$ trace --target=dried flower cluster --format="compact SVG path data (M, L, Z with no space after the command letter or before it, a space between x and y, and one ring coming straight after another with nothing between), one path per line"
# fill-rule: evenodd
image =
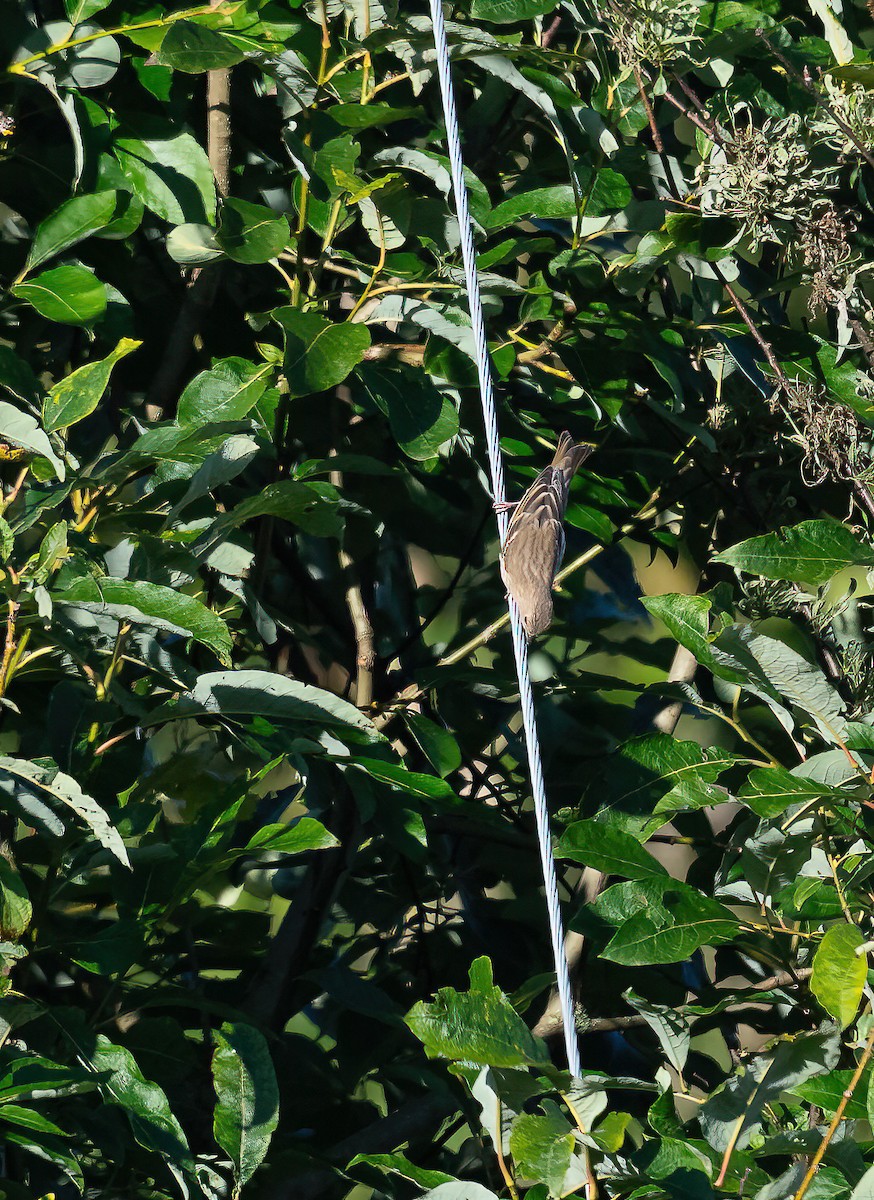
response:
M822 191L832 185L827 172L814 166L805 130L800 118L795 114L787 118L766 120L760 128L739 124L728 147L715 146L708 161L699 169L703 212L728 215L736 219L754 247L765 241L787 243L795 237L800 222L810 223L827 203Z
M820 81L827 107L819 105L810 120L810 129L817 139L847 158L859 157L859 143L870 148L874 139L874 92L860 84L835 80L825 74ZM833 114L840 118L843 128Z
M609 0L602 11L608 34L624 67L634 69L647 62L659 66L681 58L688 58L692 48L698 40L695 34L702 0Z
M869 646L858 640L853 640L839 649L838 654L842 674L852 696L853 705L849 714L851 718L858 719L874 711L874 654Z
M847 221L832 204L804 224L801 231L800 246L805 263L812 273L809 307L812 313L836 303L843 292L847 276L847 269L854 256L848 240L849 227Z
M865 430L855 413L847 407L831 399L825 389L819 386L797 382L780 390L774 402L783 408L793 432L787 438L805 451L801 466L801 476L807 487L815 487L829 479L862 479L871 473L870 456L861 443L867 442Z

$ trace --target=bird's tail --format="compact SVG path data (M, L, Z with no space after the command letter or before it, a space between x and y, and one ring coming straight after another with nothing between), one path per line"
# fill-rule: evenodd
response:
M588 444L574 444L572 436L569 432L565 431L559 437L558 445L552 462L552 466L561 470L565 485L569 485L574 475L579 468L593 452L594 447Z

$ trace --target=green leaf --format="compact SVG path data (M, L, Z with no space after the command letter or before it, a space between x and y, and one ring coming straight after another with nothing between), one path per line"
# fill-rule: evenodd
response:
M187 223L177 226L167 235L166 244L167 253L177 263L187 266L203 266L226 256L216 239L215 230L207 224Z
M489 215L486 222L489 229L499 229L525 219L553 220L558 219L572 220L584 209L586 216L598 216L609 210L621 209L631 201L631 190L626 180L611 168L602 168L596 175L590 188L578 195L570 185L559 185L531 190L504 201L495 207Z
M43 538L33 567L29 566L34 559L29 560L25 568L34 583L44 584L59 567L68 554L68 522L62 521L53 524L48 530Z
M733 754L715 749L705 749L695 742L680 740L659 732L629 739L619 749L617 753L604 760L602 770L594 770L590 788L597 803L607 802L603 812L628 826L640 840L670 819L669 815L725 802L726 794L714 785L719 776L735 762Z
M205 152L191 134L173 131L169 125L165 131L141 138L124 136L117 138L114 148L115 156L124 175L143 204L161 218L175 226L189 222L213 224L216 210L215 188L212 170Z
M37 1132L48 1133L70 1139L70 1135L34 1109L26 1108L11 1104L1 1104L0 1109L0 1120Z
M0 438L24 447L39 457L46 459L50 464L57 478L63 483L66 473L65 465L55 453L47 436L34 417L5 402L0 401Z
M791 805L822 801L847 804L850 800L849 795L836 788L796 775L779 766L753 769L736 797L763 818L770 819L780 815Z
M403 1154L358 1154L347 1165L347 1172L358 1164L375 1167L380 1170L393 1173L411 1181L424 1188L434 1188L443 1183L453 1182L452 1177L440 1171L423 1169L410 1162Z
M489 215L487 223L490 229L498 229L532 217L539 219L571 219L576 216L578 209L578 200L573 188L569 185L564 184L535 189L512 197L497 205Z
M368 364L361 370L361 378L366 392L378 409L387 416L392 433L402 450L410 457L418 461L425 461L435 457L442 446L458 434L459 426L458 413L452 401L443 397L436 386L426 374L405 364L390 368Z
M212 1071L217 1101L214 1112L213 1129L216 1142L230 1157L234 1167L235 1195L240 1192L265 1158L279 1118L279 1093L271 1057L264 1036L250 1025L226 1023L213 1036L215 1047L212 1063Z
M112 0L65 0L65 11L70 22L75 26L95 15L107 7Z
M46 429L50 432L69 427L92 413L97 407L107 388L113 368L120 360L140 347L143 343L123 337L111 353L102 360L86 364L61 380L50 389L43 403L43 422Z
M17 354L9 347L0 345L0 385L30 408L40 408L42 389L33 369Z
M370 740L383 741L369 719L350 703L327 691L272 672L256 670L239 670L202 674L194 688L178 699L161 706L145 724L157 724L169 719L197 716L262 716L272 720L332 727L348 726L368 735Z
M180 397L177 412L178 425L196 427L217 422L237 420L247 415L262 396L272 378L273 368L268 364L255 364L245 359L236 357L220 360L209 370L196 375L186 387Z
M114 855L123 865L129 867L130 863L124 843L101 806L89 795L85 794L75 779L59 770L48 760L34 762L6 757L0 757L0 780L5 776L12 781L18 789L51 798L58 804L68 807L85 822L100 843Z
M26 887L20 875L9 861L0 854L0 939L14 942L19 940L29 925L32 917L32 908Z
M107 976L123 976L137 962L142 960L145 944L142 930L135 921L122 918L86 940L65 944L63 948L72 960L92 973Z
M421 115L421 109L377 103L344 103L331 106L331 116L334 121L347 128L362 129L383 125Z
M53 268L32 279L15 284L11 289L12 294L28 303L43 317L61 324L86 325L92 322L105 311L107 302L105 285L84 267L72 264Z
M770 703L784 724L792 725L787 713L772 701L778 696L782 696L812 719L824 738L834 745L843 739L846 725L841 698L825 677L818 666L781 641L758 632L754 626L729 627L719 638L717 644L730 655L733 665L745 672L744 686Z
M264 826L255 833L245 847L246 851L267 850L291 854L301 853L313 850L333 848L339 845L338 839L324 827L321 822L309 817L303 817L291 824L272 824Z
M700 664L706 664L713 657L709 639L711 602L707 597L699 595L665 594L666 595L642 597L641 602L651 614L662 621L676 641L690 650Z
M599 918L619 928L601 954L608 960L631 966L681 962L703 945L714 945L732 940L739 930L739 921L727 908L684 883L665 877L615 884L606 890L590 907Z
M474 20L481 20L493 23L511 23L528 20L540 15L544 15L554 11L555 4L547 0L472 0L470 17Z
M439 726L427 718L413 712L405 712L404 718L420 748L442 779L459 768L462 762L461 751L455 738L449 730Z
M106 615L120 621L189 636L211 649L222 662L229 663L232 647L230 634L224 621L200 601L172 588L143 581L89 576L77 579L64 590L53 593L54 602Z
M847 1027L856 1016L867 976L867 954L856 954L857 948L863 945L865 939L857 927L842 922L826 930L813 959L813 971L810 981L810 989L824 1009L837 1020L842 1029Z
M853 1096L847 1101L843 1093L849 1089L849 1085L855 1072L850 1069L833 1071L826 1075L815 1077L793 1087L793 1094L829 1113L834 1113L840 1105L847 1117L856 1120L868 1120L868 1112L865 1095L872 1082L872 1073L870 1065L863 1075Z
M655 1034L668 1060L678 1073L683 1074L691 1043L691 1028L687 1018L670 1006L653 1003L629 989L624 995L625 1000L642 1015Z
M285 216L277 215L270 209L264 206L234 199L227 199L222 205L220 222L215 241L230 259L240 263L249 264L265 263L276 257L285 249L290 237L288 221Z
M751 574L757 574L769 579L819 585L827 582L838 572L850 566L874 564L874 548L864 544L845 525L830 519L805 521L795 526L781 528L778 532L747 540L716 556L716 560Z
M824 1074L836 1067L840 1050L840 1039L835 1031L824 1034L802 1034L779 1043L773 1053L754 1057L725 1083L714 1091L699 1112L699 1120L706 1140L718 1153L724 1153L731 1145L735 1151L745 1149L759 1129L764 1108L799 1084L816 1075Z
M570 1166L576 1139L567 1121L553 1104L549 1106L554 1110L548 1115L542 1115L523 1113L516 1117L510 1135L510 1151L520 1173L546 1185L551 1196L559 1197L564 1194L562 1184Z
M137 1142L147 1149L158 1153L172 1164L176 1164L187 1173L194 1173L194 1164L184 1132L172 1111L166 1093L159 1085L146 1079L130 1051L113 1043L103 1035L97 1035L95 1051L89 1053L82 1048L79 1058L97 1074L98 1086L105 1103L118 1105L125 1113Z
M288 382L290 398L304 396L328 390L344 381L352 370L361 362L371 341L367 327L361 323L347 322L336 324L316 313L286 307L274 310L272 315L282 327L285 335L284 371Z
M667 875L665 868L630 834L614 825L598 820L581 820L570 825L559 838L555 848L555 856L580 862L606 874L616 874L632 880Z
M409 771L403 766L378 759L356 756L354 760L355 765L361 767L372 777L395 786L408 793L427 798L446 799L455 799L455 794L451 786L443 780L421 773Z
M491 968L487 959L479 959L471 967L471 990L463 994L450 987L439 989L434 1003L418 1002L406 1016L406 1023L423 1044L428 1056L498 1067L545 1065L549 1057L544 1043L532 1035L507 998L491 981Z
M189 73L200 73L228 68L244 60L245 54L220 32L190 21L176 21L170 27L163 40L157 57L159 62L174 69Z
M23 39L17 57L31 57L52 49L51 54L28 66L29 73L36 76L49 90L72 89L82 90L101 86L109 82L116 73L120 62L120 47L115 38L104 34L98 25L87 21L80 23L76 29L68 21L49 21L34 29Z
M320 537L338 537L343 528L336 501L319 489L319 485L289 480L281 481L267 485L261 492L241 502L232 511L217 518L195 546L196 550L203 555L225 538L229 530L240 527L247 521L259 516L272 515L296 525L306 533Z
M106 227L115 216L119 195L113 190L74 197L63 204L37 227L27 260L27 273L49 259L82 241L93 233Z
M870 1167L858 1181L849 1197L849 1200L874 1200L874 1167Z
M5 518L0 517L0 562L6 562L11 554L14 547L15 536L11 528Z

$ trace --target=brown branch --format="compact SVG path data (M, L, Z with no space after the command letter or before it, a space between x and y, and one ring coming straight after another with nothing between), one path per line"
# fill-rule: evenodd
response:
M360 588L354 578L354 560L342 547L339 552L339 560L342 572L347 581L345 589L346 604L353 627L357 651L356 656L357 672L355 690L355 702L358 708L365 710L370 708L373 698L373 670L375 662L375 651L373 630ZM332 473L332 482L335 475L340 473Z
M649 1024L644 1016L637 1014L623 1016L599 1018L581 1017L579 1024L579 1033L610 1032L644 1027ZM774 989L800 985L812 975L812 968L800 968L794 971L783 971L749 985L749 991L766 992ZM548 1030L541 1032L536 1025L533 1032L543 1037L555 1037L563 1031L560 1013L557 1020L552 1022ZM745 1011L753 1001L747 1001L727 1006L724 1012L734 1014ZM678 1012L683 1014L685 1008L679 1007Z
M664 155L664 146L656 122L653 108L649 97L646 91L641 71L638 65L634 65L633 70L638 92L646 114L655 150L660 155Z
M666 90L662 97L671 104L694 125L707 135L710 140L720 144L722 141L714 127L710 127L694 112L685 105L676 97L671 92Z
M15 648L16 622L21 603L11 598L8 601L8 612L3 655L0 664L0 696L4 695L7 687L9 670Z
M874 343L863 326L859 318L855 316L848 315L848 320L850 325L865 356L870 368L874 370Z
M292 987L307 968L312 951L319 941L327 915L330 910L344 874L357 851L354 808L350 798L344 793L337 798L338 822L334 831L341 845L335 849L314 852L313 858L275 934L248 987L242 1007L254 1020L276 1030L281 1030L288 1019Z
M146 400L146 412L150 420L160 420L174 403L193 350L195 341L215 300L221 273L221 264L212 264L193 273L177 317L172 326L164 354L152 381ZM221 69L207 72L207 153L219 194L223 197L228 195L230 183L230 154L231 134L230 111L230 69ZM221 0L210 0L211 7L217 7Z
M855 1071L847 1087L843 1093L831 1123L821 1143L812 1159L800 1186L792 1200L803 1200L827 1149L842 1120L844 1112L861 1078L874 1050L874 1026L870 1031Z
M540 43L540 49L547 49L558 32L561 26L562 20L562 14L560 12L555 15L547 28L542 33Z
M717 278L721 283L733 306L760 348L780 385L784 388L789 385L789 381L771 346L763 336L745 303L728 281L717 264L711 264Z
M678 73L672 73L673 77L704 122L710 122L710 127L705 126L704 131L708 133L710 140L717 144L724 144L731 141L730 134L719 125L688 83Z
M230 191L231 124L230 107L230 67L207 71L207 142L208 156L219 194L224 198L228 196ZM211 7L216 8L223 0L210 0Z
M666 683L690 683L695 675L698 664L694 655L684 646L678 644L668 673ZM677 700L669 703L658 712L653 719L652 726L656 731L672 735L682 712L683 700Z

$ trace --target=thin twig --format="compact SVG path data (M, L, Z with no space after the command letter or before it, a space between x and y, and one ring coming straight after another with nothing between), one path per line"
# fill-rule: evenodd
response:
M11 598L8 601L8 609L6 633L2 661L0 665L0 696L5 695L8 679L8 674L15 646L16 622L21 603Z
M874 1050L874 1026L872 1026L855 1071L847 1087L843 1093L831 1123L828 1128L819 1147L813 1157L800 1186L792 1200L803 1200L827 1149L842 1120L844 1112L861 1078Z
M784 388L789 385L789 381L772 348L759 329L746 304L731 285L721 270L716 264L712 264L715 275L722 285L732 304L760 348L780 385Z
M698 665L695 655L684 646L678 644L668 673L666 683L690 683L695 675ZM675 729L683 708L683 700L670 702L658 712L652 721L653 728L659 732L672 735Z
M612 1032L648 1026L648 1020L640 1014L623 1016L598 1018L581 1018L579 1028L581 1033ZM793 972L783 971L749 985L748 991L763 992L800 985L812 975L812 968L799 968ZM560 1013L547 1029L535 1028L534 1032L543 1037L554 1037L562 1032ZM759 1001L743 1001L728 1006L723 1011L730 1014L745 1011L751 1004ZM677 1009L680 1014L684 1014L686 1005Z
M694 125L707 135L710 140L719 143L723 140L717 135L714 127L708 127L698 114L691 110L669 91L666 90L662 97L671 104Z
M649 97L646 91L640 67L635 64L633 71L639 95L647 117L655 150L660 155L664 155L664 146L656 122L653 108Z
M338 555L341 570L345 583L345 599L354 634L356 646L356 673L355 703L359 709L368 710L373 702L373 673L375 661L375 646L373 629L356 575L354 560L341 544ZM330 482L341 492L344 485L342 472L333 470L330 474ZM334 448L332 455L337 454Z

